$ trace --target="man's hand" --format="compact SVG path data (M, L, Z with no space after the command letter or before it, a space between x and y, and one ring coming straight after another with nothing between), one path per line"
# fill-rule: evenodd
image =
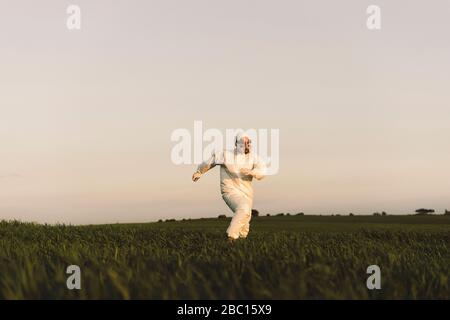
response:
M252 170L247 168L243 168L240 170L240 174L243 176L252 176Z
M192 177L192 181L195 182L199 180L201 176L201 173L197 172L195 172Z

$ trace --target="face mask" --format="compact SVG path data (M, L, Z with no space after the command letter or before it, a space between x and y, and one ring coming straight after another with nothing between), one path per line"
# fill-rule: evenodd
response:
M236 149L237 153L244 154L245 154L245 139L244 139L245 137L249 138L246 136L242 136L238 138L237 137L236 144ZM248 153L250 153L251 149L251 140L249 140L248 147Z
M236 146L237 153L244 153L245 151L245 145L243 141L242 140L238 140L240 141L237 141Z

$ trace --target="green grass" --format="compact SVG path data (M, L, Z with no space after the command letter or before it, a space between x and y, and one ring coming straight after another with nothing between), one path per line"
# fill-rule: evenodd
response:
M262 217L253 219L249 238L232 246L226 242L224 234L230 219L202 219L186 221L140 224L124 224L89 226L52 226L0 221L0 298L7 299L196 299L239 299L450 299L450 216L431 216L356 216L352 217L308 216ZM80 266L82 275L82 289L70 291L66 286L66 267L73 264ZM382 289L370 291L366 286L366 267L376 263L381 269Z

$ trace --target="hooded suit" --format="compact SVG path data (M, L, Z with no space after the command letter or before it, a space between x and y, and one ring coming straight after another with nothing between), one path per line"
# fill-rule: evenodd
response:
M220 184L222 197L227 205L235 213L227 230L228 237L235 239L248 237L253 201L253 190L252 183L253 177L260 181L265 175L266 165L250 148L250 152L245 153L244 138L250 138L244 134L239 134L236 138L236 145L234 150L226 150L213 152L212 156L207 160L198 166L198 168L194 176L199 177L215 166L220 164Z

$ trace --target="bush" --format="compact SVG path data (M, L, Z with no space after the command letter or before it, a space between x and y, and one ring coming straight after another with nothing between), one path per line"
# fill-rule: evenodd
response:
M284 216L284 213L279 213L277 214L275 215L277 216Z
M252 213L251 211L252 217L258 217L259 216L259 212L257 210L253 209L252 208Z
M218 219L226 219L226 215L222 214L218 216Z
M304 213L302 212L295 214L299 216L304 216Z
M417 215L426 215L430 213L434 213L436 211L433 209L429 209L422 208L415 210L416 214Z
M378 212L376 212L372 214L374 215L372 216L380 216L382 215Z

